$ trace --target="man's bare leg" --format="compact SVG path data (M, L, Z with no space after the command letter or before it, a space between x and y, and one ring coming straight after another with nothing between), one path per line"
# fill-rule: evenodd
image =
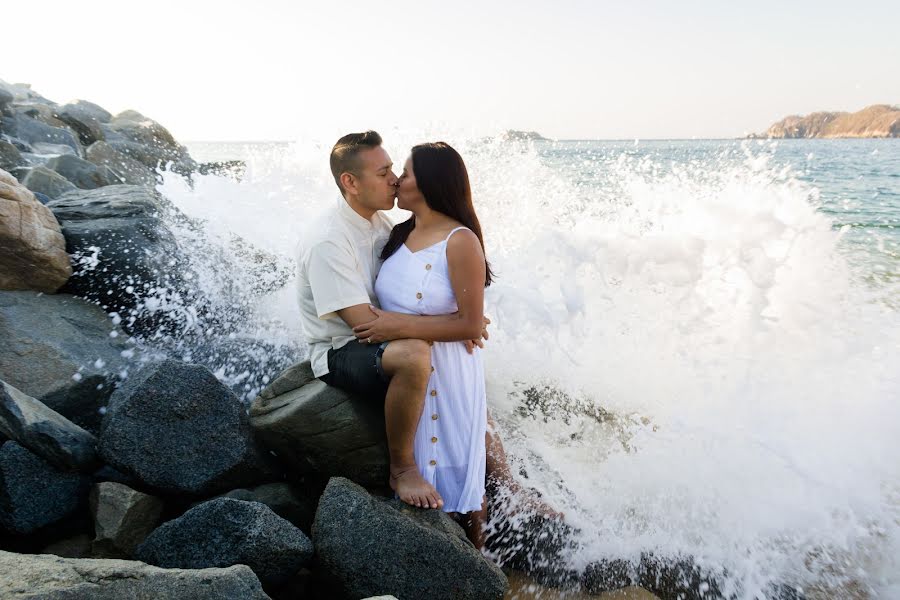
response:
M487 430L485 439L486 449L486 472L488 477L493 479L525 508L547 518L561 518L564 514L557 511L544 501L536 491L523 489L511 472L503 446L494 420L488 410L487 417Z
M486 499L483 498L482 506L480 510L472 512L462 515L463 527L467 537L472 543L476 549L482 550L486 542L485 529L487 522L487 506Z
M428 341L407 339L390 341L382 356L382 368L391 378L386 397L385 408L386 431L390 457L390 484L401 500L414 506L426 508L440 508L444 503L436 489L422 477L415 462L414 451L414 438L424 406L425 396L431 372L431 356Z

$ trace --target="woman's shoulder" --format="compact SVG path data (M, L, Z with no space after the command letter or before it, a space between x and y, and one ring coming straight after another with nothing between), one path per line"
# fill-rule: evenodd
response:
M448 255L452 253L467 253L474 252L483 256L483 252L479 238L471 229L460 225L450 231L447 237L447 249Z

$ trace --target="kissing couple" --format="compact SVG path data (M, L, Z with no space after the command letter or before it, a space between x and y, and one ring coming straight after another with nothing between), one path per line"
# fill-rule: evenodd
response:
M416 507L440 509L456 517L477 549L483 548L486 517L485 484L487 475L515 493L525 493L511 474L501 442L487 410L482 352L490 320L484 316L484 291L494 277L485 255L482 230L473 205L467 169L459 153L443 141L413 146L399 177L378 133L369 131L342 136L329 154L331 171L342 196L310 227L298 246L298 297L302 323L314 375L322 381L373 402L383 402L390 459L390 486L401 500ZM395 225L385 211L393 210L395 199L398 207L412 213L408 219ZM531 505L546 517L559 515L538 498Z

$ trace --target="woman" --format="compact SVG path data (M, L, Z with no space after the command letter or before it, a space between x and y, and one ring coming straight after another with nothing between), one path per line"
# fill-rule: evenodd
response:
M398 206L413 213L409 220L395 226L381 256L384 262L374 286L382 309L411 314L434 315L454 314L456 318L446 321L446 334L432 344L432 374L427 390L424 410L415 437L415 454L417 465L424 478L437 489L444 502L443 511L460 515L468 537L480 549L483 545L485 470L486 395L482 361L478 347L470 354L461 340L479 339L482 333L484 288L491 283L492 273L485 257L481 228L473 207L467 171L460 155L444 142L415 145L400 177L397 194Z

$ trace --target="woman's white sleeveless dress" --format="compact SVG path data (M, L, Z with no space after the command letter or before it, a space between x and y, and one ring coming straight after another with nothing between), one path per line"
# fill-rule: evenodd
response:
M434 342L431 348L432 372L426 393L424 410L416 432L414 448L416 462L424 478L436 488L444 501L443 511L465 513L481 509L485 488L485 470L486 396L483 365L479 347L469 355L462 341L449 342ZM381 307L385 310L417 315L439 315L457 312L456 299L449 278L445 246L451 235L464 227L459 227L450 232L445 240L414 253L404 244L382 264L374 287Z

